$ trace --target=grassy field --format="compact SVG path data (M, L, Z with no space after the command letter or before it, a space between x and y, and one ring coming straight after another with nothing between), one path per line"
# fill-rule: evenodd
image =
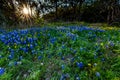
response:
M0 30L0 80L120 80L120 28L110 27L111 28L102 26L104 25L100 25L99 29L95 24L91 24L91 25L83 23L86 26L82 26L80 23L64 24L54 23L52 24L47 24L47 27L31 28L24 29L7 31L3 30ZM53 26L55 27L50 27Z

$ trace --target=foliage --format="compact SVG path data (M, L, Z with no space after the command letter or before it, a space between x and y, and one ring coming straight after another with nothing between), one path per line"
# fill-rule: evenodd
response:
M120 26L120 5L119 0L43 0L45 1L39 0L20 0L11 0L7 1L5 0L1 0L0 3L0 10L2 13L0 15L3 15L3 17L1 17L1 20L4 19L8 22L5 24L11 24L9 25L17 24L21 22L28 22L28 24L30 23L34 23L34 21L36 18L40 18L41 15L44 15L43 18L44 19L51 22L52 21L77 21L94 22L106 22L111 25L113 25ZM24 5L28 5L32 11L34 8L35 12L35 16L31 16L28 18L24 18L23 20L19 19L23 16L19 11L23 8ZM18 12L16 12L17 10Z

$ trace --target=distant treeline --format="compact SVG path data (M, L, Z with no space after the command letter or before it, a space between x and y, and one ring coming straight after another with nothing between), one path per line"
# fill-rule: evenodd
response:
M18 10L24 5L29 5L31 10L34 9L36 12L34 17L32 16L30 16L29 21L30 22L34 23L36 20L37 19L42 15L42 18L47 21L77 21L94 22L106 22L111 25L113 24L118 25L120 24L120 0L0 0L0 20L1 24L3 21L6 22L10 23L14 22L18 23L23 22L19 17L23 15L22 14L18 16L19 13L16 13L16 10Z

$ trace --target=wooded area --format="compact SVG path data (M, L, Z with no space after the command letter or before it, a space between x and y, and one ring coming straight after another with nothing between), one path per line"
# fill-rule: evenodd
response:
M13 24L20 23L26 21L32 23L33 23L39 18L41 18L47 21L77 21L94 22L106 22L111 25L116 24L114 25L119 25L120 21L120 0L0 0L0 23L3 24ZM24 18L26 17L20 12L21 10L24 6L28 6L28 9L30 6L31 13L28 18ZM34 10L34 15L32 15L32 10Z

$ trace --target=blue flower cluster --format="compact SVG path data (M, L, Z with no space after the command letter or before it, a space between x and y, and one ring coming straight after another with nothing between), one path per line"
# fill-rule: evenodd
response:
M87 77L89 77L93 78L93 76L96 76L96 78L100 78L102 74L101 74L99 70L101 68L98 68L105 65L100 65L106 62L108 58L105 57L107 56L106 52L110 52L105 50L109 49L113 49L116 46L115 41L111 40L115 38L116 37L111 37L107 32L106 34L106 30L95 29L84 26L71 26L67 27L61 26L63 27L54 27L50 28L46 27L38 28L34 28L19 30L14 30L9 32L7 31L2 31L0 30L0 56L0 60L1 62L5 62L7 63L2 63L2 66L0 66L1 67L5 66L4 68L0 68L0 75L2 75L5 73L9 72L9 68L6 67L15 67L21 65L25 65L25 60L27 65L31 62L39 64L36 69L44 69L52 72L51 66L60 72L61 78L60 76L60 80L64 80L69 79L74 75L73 79L78 80L84 79L83 75ZM41 71L46 72L48 71L41 70ZM95 74L88 74L92 72ZM109 35L109 38L105 38L106 36L108 37ZM42 65L40 66L39 62ZM50 69L50 70L47 69L51 68Z
M0 75L3 75L5 71L5 69L0 67Z

